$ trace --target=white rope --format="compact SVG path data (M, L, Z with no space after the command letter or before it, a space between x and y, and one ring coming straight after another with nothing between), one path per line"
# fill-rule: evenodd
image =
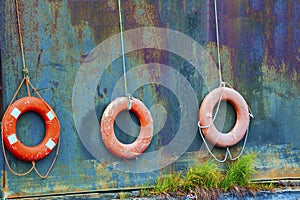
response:
M223 89L218 102L216 110L216 111L211 122L207 125L200 126L200 118L198 122L199 132L201 137L208 151L216 161L221 162L225 162L228 156L231 160L235 160L239 158L242 154L244 150L247 141L248 133L248 128L247 130L243 145L241 150L239 154L234 158L233 158L231 153L229 147L226 148L226 151L225 156L223 160L218 159L212 152L207 143L201 129L204 128L209 128L214 122L219 111L221 101L223 96L224 91ZM222 71L221 66L220 51L219 32L218 17L217 6L217 2L218 1L214 0L215 24L216 30L217 53L218 67L219 77L220 87L226 87L226 83L227 84L231 87L228 83L224 82L222 78ZM249 108L249 114L252 119L253 117L250 107Z
M223 160L218 159L212 152L207 143L204 136L203 136L201 128L209 128L214 122L216 118L220 108L220 106L224 92L224 87L226 87L226 83L222 81L222 74L220 56L220 48L219 39L218 24L217 5L216 0L214 0L215 21L216 25L216 31L217 49L217 56L218 64L219 82L219 87L223 87L223 89L218 101L217 107L214 115L211 121L208 125L205 125L201 126L200 123L200 118L198 122L199 132L204 144L205 144L206 148L215 160L221 163L226 161L228 156L228 151L226 151L225 156Z
M200 122L198 122L198 126L200 135L206 147L206 148L208 151L212 156L215 160L221 163L226 161L228 156L229 156L230 160L234 161L235 160L239 159L243 152L244 151L248 136L248 129L247 129L242 148L239 154L234 158L233 159L232 155L230 151L230 149L228 146L226 149L225 155L223 160L218 159L213 153L209 147L206 141L204 136L203 135L200 124Z
M242 154L245 148L246 143L247 141L248 133L248 129L247 129L243 145L241 150L239 154L234 158L233 159L229 148L227 148L227 151L230 159L233 160L233 161L239 159Z
M119 19L120 31L121 46L122 56L123 71L124 77L124 87L126 96L128 96L127 84L126 69L125 59L124 44L123 28L122 21L121 4L121 0L118 0Z
M216 0L214 0L214 4L215 18L216 32L217 48L217 55L218 65L219 79L220 85L221 85L223 81L222 78L221 62L220 59L220 47L219 40L219 36L218 17L217 8L217 4Z
M126 67L125 58L124 41L123 28L122 21L121 4L121 0L118 0L119 19L120 29L121 48L122 56L123 75L124 79L124 85L125 95L127 96L128 100L128 109L129 111L132 107L132 96L129 92L128 94L127 83Z
M221 68L220 53L219 40L218 23L217 7L217 3L216 0L214 0L215 19L216 23L216 31L217 47L217 51L218 69L219 75L220 87L226 87L226 83L222 80L222 72ZM198 125L200 128L209 128L214 122L216 118L219 111L220 106L222 99L224 91L223 89L222 92L218 101L217 108L213 117L212 121L207 125L201 126L199 120Z
M228 156L228 152L226 150L225 155L225 156L223 160L218 159L212 152L207 143L204 137L201 129L200 122L198 122L199 132L204 144L205 144L206 148L213 158L218 162L222 163L226 161Z
M221 87L223 87L223 89L219 99L218 102L216 110L211 122L207 125L202 126L200 125L200 121L198 121L198 126L201 128L209 128L214 122L216 118L220 108L220 106L224 92L225 84L223 81L221 84Z

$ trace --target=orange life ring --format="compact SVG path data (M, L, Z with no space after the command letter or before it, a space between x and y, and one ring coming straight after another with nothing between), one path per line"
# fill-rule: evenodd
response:
M105 110L102 117L100 127L103 141L108 150L113 154L121 158L127 159L131 159L136 157L140 155L147 149L151 142L153 135L153 122L151 114L144 104L139 100L135 98L131 98L131 105L130 111L136 114L140 122L140 131L139 135L133 143L129 144L124 144L119 141L115 135L114 130L114 122L118 114L123 111L128 109L128 97L118 97L109 104Z
M9 106L6 111L2 120L2 134L5 145L12 154L16 157L21 160L30 162L35 161L42 159L48 155L52 151L56 145L59 139L60 133L60 125L55 113L51 108L46 102L39 98L33 97L24 97L19 99ZM36 146L31 147L25 145L18 139L16 131L16 125L19 118L22 114L29 111L37 112L43 119L45 123L46 131L45 136L41 143Z
M211 91L204 99L201 105L199 112L199 116L200 126L203 133L206 139L212 144L216 146L226 148L234 145L238 143L244 136L248 128L250 120L249 109L247 104L243 97L239 93L233 89L226 87L220 87ZM226 101L232 105L236 112L236 122L233 128L227 133L222 133L217 130L213 123L213 112L214 108L218 103L222 94L221 100ZM205 127L209 125L209 127Z

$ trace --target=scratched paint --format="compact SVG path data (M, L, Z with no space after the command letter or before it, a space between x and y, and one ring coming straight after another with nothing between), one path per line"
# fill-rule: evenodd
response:
M118 10L117 0L90 1L86 0L45 0L41 1L20 1L20 10L26 63L30 73L31 80L43 97L52 107L60 120L61 128L61 147L58 159L48 178L42 181L34 172L24 177L18 177L10 173L1 156L2 197L15 197L36 195L107 191L139 187L147 183L152 185L158 176L172 170L179 171L199 161L200 147L202 142L198 134L188 150L174 163L160 170L143 174L122 172L108 164L97 161L87 150L80 140L73 121L72 104L72 88L80 65L94 47L108 38L119 33ZM300 41L299 37L300 3L295 0L274 1L244 0L218 0L219 25L223 78L242 94L250 106L255 117L251 122L246 152L255 152L257 156L256 166L257 172L252 179L280 179L299 178L300 148L299 119L300 101ZM216 43L213 1L207 0L194 1L148 0L122 1L124 30L151 26L167 28L184 33L205 47L212 57L216 60ZM0 1L0 37L2 76L3 99L4 111L22 78L22 68L14 5L11 0ZM180 123L180 106L175 96L169 89L154 83L139 88L133 95L143 101L147 107L157 103L164 106L168 115L161 134L155 135L148 151L154 151L168 144L174 137ZM144 63L159 63L170 66L185 77L196 92L200 103L208 92L201 75L182 58L170 52L156 49L142 49L125 54L127 70ZM99 120L112 95L114 86L123 74L121 57L107 68L96 87L95 109ZM23 116L18 127L18 135L27 145L36 145L43 137L44 127L40 118L32 113ZM8 157L13 168L20 172L30 168L30 164L19 161L8 153ZM45 173L54 156L52 154L37 164L38 169ZM155 37L153 43L161 44L165 38ZM148 75L155 77L162 75L160 70ZM167 76L162 76L172 84L179 84ZM27 95L23 87L18 97ZM234 120L230 111L229 124ZM125 142L133 139L128 137L123 137ZM241 144L231 150L237 152ZM223 151L217 150L218 156L222 156ZM128 84L134 84L134 80L128 80ZM116 132L117 136L122 137L120 132ZM140 78L151 79L142 75Z

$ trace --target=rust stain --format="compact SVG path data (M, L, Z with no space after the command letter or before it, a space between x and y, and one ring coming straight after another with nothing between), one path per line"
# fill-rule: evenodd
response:
M138 1L135 3L133 3L129 1L124 2L123 6L124 14L124 24L125 29L137 28L142 26L159 26L160 23L158 10L158 5L153 3L150 3L150 1L145 0L143 1ZM150 62L154 62L163 61L160 59L164 59L161 56L161 51L157 49L152 49L151 51L145 50L144 49L144 53L139 52L143 55L143 56L146 63L150 61ZM152 38L151 42L153 42L157 44L162 44L163 40L163 38L159 37L154 37L156 38Z
M296 37L299 24L295 7L296 1L283 1L279 4L274 1L264 1L260 4L250 5L250 1L226 0L220 1L219 16L222 67L224 79L241 92L255 113L255 117L251 125L246 151L256 152L259 158L256 164L257 172L252 179L295 178L300 177L299 160L299 137L297 130L299 115L296 111L299 107L300 85L299 69L300 51L299 43ZM43 188L35 175L19 178L4 170L3 175L2 190L7 197L21 197L31 194L36 195L44 193L50 194L67 192L106 191L123 188L133 188L140 184L139 180L153 182L156 177L147 174L143 177L136 174L126 174L113 169L119 163L102 163L92 159L81 144L72 123L71 89L80 63L93 47L115 34L120 33L117 0L94 1L86 0L72 0L64 1L48 0L46 1L20 1L21 27L23 33L26 59L31 71L32 79L40 89L46 88L43 93L58 109L63 122L64 142L62 156L47 180L43 180ZM183 32L204 45L213 58L217 58L215 38L215 32L212 1L181 1L177 2L142 0L140 1L122 1L122 16L125 30L148 26L169 28ZM22 75L20 54L14 4L7 0L3 9L3 27L0 31L4 37L1 41L6 52L1 52L3 87L4 102L7 103ZM183 71L185 76L192 81L198 80L197 74L180 69L181 63L170 59L170 53L156 49L143 49L127 53L128 69L142 64L154 62L161 63ZM184 153L180 159L161 171L182 169L211 157L201 150ZM144 99L145 93L152 98L144 100L157 102L167 108L170 103L167 98L160 98L156 85L137 92ZM102 98L108 100L112 87L102 88L98 86L97 90ZM173 133L167 133L156 141L153 148L159 148L164 138L171 138ZM166 42L164 37L153 37L150 42L161 45ZM121 72L110 67L106 70L110 76ZM160 77L162 72L152 70L149 76ZM22 169L25 165L13 160L12 162ZM231 150L235 153L239 151L241 147L236 147ZM217 155L222 157L224 152L217 150ZM201 9L202 5L211 7ZM197 148L202 144L193 144ZM164 158L172 160L172 156ZM203 22L208 18L210 22ZM177 122L172 122L171 126Z
M118 11L116 1L108 0L110 1L92 1L84 0L80 1L72 0L68 0L68 6L71 16L71 24L74 26L78 26L82 27L83 24L87 25L93 30L93 34L95 39L95 43L97 44L114 34L119 33L119 24Z
M140 25L145 26L153 26L158 23L157 22L158 17L155 13L155 6L154 6L143 1L138 1L134 9L133 17L136 22Z

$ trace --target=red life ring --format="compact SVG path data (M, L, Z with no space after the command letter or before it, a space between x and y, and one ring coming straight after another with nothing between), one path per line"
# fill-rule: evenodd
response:
M199 112L199 116L200 126L204 136L210 143L216 146L226 148L234 145L238 143L244 136L248 128L250 120L249 111L248 105L242 96L238 92L233 89L226 87L219 87L219 88L212 90L204 99L201 105ZM217 130L213 123L213 111L214 107L218 104L221 94L222 96L221 100L226 101L232 105L236 112L236 122L233 128L227 133L222 133ZM209 125L209 127L205 127Z
M51 108L46 102L39 98L33 97L24 97L19 99L9 106L6 111L2 120L2 129L3 139L6 146L11 153L16 157L21 160L30 162L35 161L42 159L48 155L52 151L56 145L59 139L60 133L60 125L55 113ZM45 123L46 129L45 136L41 143L36 146L26 146L18 139L16 131L16 125L19 118L22 114L29 111L37 112L43 119Z
M124 144L119 141L115 135L114 130L114 122L118 114L123 111L128 110L128 97L118 97L109 104L105 110L102 117L100 127L103 141L108 150L113 154L121 158L127 159L131 159L136 157L140 155L147 149L151 142L153 135L153 122L151 114L144 104L140 100L133 98L130 100L132 105L130 109L133 113L135 113L140 121L140 134L134 142L130 144Z

